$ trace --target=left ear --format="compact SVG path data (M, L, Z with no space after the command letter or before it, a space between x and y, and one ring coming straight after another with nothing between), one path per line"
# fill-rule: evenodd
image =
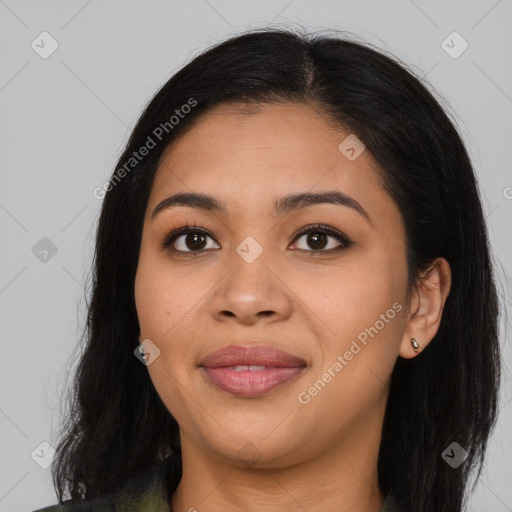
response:
M417 279L412 293L408 319L399 352L400 357L407 359L417 356L430 342L436 334L439 328L445 302L449 294L451 286L451 269L447 260L443 258L437 258L425 272ZM421 347L416 353L411 342L412 337L416 339Z

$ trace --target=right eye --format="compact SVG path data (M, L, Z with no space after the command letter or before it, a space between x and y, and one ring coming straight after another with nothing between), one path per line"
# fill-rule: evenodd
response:
M216 246L208 246L208 238L214 240L211 234L206 230L202 228L194 228L192 229L188 226L184 226L173 231L167 235L161 245L161 248L170 250L174 252L187 253L193 253L220 248L220 245Z

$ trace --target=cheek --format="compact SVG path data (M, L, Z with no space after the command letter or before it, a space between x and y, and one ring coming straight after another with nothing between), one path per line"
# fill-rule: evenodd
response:
M161 340L177 320L185 306L186 294L179 295L175 292L183 288L176 285L175 280L154 258L148 258L141 254L135 278L135 302L142 336L152 339Z
M162 341L168 336L173 334L178 325L182 323L200 302L207 290L203 289L206 284L197 278L198 274L184 269L176 270L163 258L147 257L141 254L135 279L135 298L137 313L142 335L149 338L153 337Z
M294 290L306 307L302 308L303 314L309 316L309 324L319 342L323 360L321 365L327 369L336 361L338 356L347 353L348 369L345 374L357 371L351 379L359 380L359 368L372 368L373 372L382 376L386 381L388 371L391 372L403 334L403 313L405 309L406 266L405 257L396 251L392 253L390 248L378 248L374 251L366 250L364 254L355 252L344 260L344 264L327 270L319 268L308 273L301 273L301 279L296 280Z
M172 296L170 292L171 288L166 285L165 280L159 278L154 267L146 264L143 259L139 263L135 280L135 300L138 318L142 336L149 339L161 338L171 325L171 315L170 313L173 309L173 304L169 302Z
M293 291L316 316L335 332L339 332L340 326L344 326L344 330L352 325L358 325L366 320L377 320L380 313L384 313L393 303L401 298L402 288L405 282L400 272L396 272L394 265L384 260L381 254L374 258L357 254L345 260L343 265L319 268L310 267L307 272L300 272L300 280L290 274L289 281L294 282Z

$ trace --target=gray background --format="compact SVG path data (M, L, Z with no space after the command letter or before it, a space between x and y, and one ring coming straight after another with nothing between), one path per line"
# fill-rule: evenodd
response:
M39 466L51 460L51 451L45 443L53 444L63 409L62 392L67 373L75 369L77 341L84 323L84 289L92 256L94 231L101 203L91 192L106 181L142 108L156 91L179 67L207 46L242 30L266 26L304 26L309 30L332 28L349 31L406 61L438 90L460 129L478 173L504 304L510 315L512 244L512 139L511 0L452 1L398 0L393 2L284 0L276 1L200 0L186 1L34 1L0 0L0 34L2 53L0 68L0 161L1 165L0 220L2 243L0 266L1 355L0 360L0 511L25 512L56 502L49 470ZM510 330L502 319L505 364L499 423L492 439L483 476L467 508L475 512L512 511L512 414ZM58 49L45 60L31 48L32 41L48 50L51 41L37 37L45 30L58 42ZM452 57L441 47L444 40L455 30L470 44L465 53L453 58L463 47L463 41L452 36L445 44L451 46ZM53 255L47 239L52 243L58 251Z

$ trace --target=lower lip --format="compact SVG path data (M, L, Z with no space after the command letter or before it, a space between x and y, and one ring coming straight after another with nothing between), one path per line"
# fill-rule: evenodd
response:
M243 397L254 397L262 395L287 382L293 379L303 371L305 367L282 367L270 368L266 370L250 371L247 370L237 371L223 367L213 368L202 367L204 372L211 382L219 388L232 394Z

